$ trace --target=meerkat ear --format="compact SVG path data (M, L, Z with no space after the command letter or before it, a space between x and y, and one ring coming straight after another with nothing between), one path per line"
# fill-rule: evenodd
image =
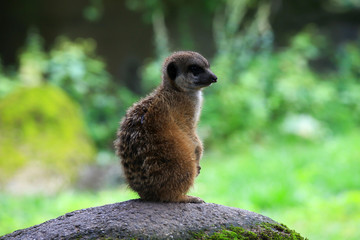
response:
M170 79L175 80L178 71L176 66L174 62L172 62L168 64L167 69L167 73Z

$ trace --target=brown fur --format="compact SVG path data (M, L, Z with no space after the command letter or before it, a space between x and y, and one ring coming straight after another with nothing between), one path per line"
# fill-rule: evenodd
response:
M210 71L208 61L196 52L183 51L174 53L165 60L162 70L162 84L148 96L136 103L128 110L119 130L115 144L117 155L121 156L123 169L129 186L138 193L141 199L152 201L171 202L204 202L199 198L186 195L200 171L199 161L203 150L202 144L196 133L196 128L201 106L201 89L216 81L217 77Z

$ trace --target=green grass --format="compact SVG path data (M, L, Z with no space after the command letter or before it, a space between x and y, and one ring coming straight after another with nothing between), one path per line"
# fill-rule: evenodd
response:
M89 192L82 192L68 191L52 197L40 196L28 196L22 197L9 195L0 193L0 236L9 233L18 229L26 228L43 222L50 219L55 218L68 212L85 208L104 205L106 204L129 200L133 198L137 198L137 195L126 188L122 187L121 188L93 193Z
M309 239L360 239L360 233L357 228L360 224L360 131L356 130L341 136L333 136L316 141L307 141L295 139L269 137L257 143L239 145L235 143L209 151L205 155L202 161L202 170L190 194L198 196L209 202L251 210L270 217L279 222L283 223ZM122 201L137 197L124 187L118 189L106 190L95 193L73 192L66 192L53 197L32 196L20 197L2 194L0 200L0 236L18 229L28 227L77 209L95 206Z

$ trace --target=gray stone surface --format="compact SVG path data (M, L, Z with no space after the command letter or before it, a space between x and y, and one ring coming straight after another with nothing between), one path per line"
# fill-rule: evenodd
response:
M209 203L198 204L184 203L163 203L145 202L138 200L132 200L128 201L75 211L32 227L16 231L10 234L0 237L1 240L10 239L90 239L109 238L124 239L128 238L147 239L188 239L192 237L191 232L205 231L206 233L210 233L220 229L225 226L239 226L245 229L253 229L260 223L277 223L270 218L245 210Z

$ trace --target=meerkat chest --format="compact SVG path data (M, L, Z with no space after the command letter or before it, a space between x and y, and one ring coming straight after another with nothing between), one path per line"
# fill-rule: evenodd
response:
M173 107L169 109L169 114L173 120L175 124L179 126L181 129L186 130L192 132L196 126L197 122L199 121L202 104L203 99L201 91L197 91L190 94L183 94L178 98L177 98Z
M199 120L202 106L203 98L201 90L200 92L199 90L196 94L195 107L195 109L194 118L196 124Z

